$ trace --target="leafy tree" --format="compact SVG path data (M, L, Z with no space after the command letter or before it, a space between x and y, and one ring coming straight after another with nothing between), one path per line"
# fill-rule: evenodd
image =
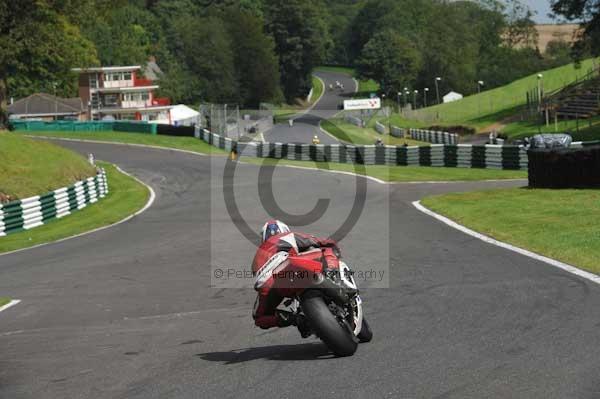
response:
M275 49L279 57L279 67L283 92L287 101L291 103L297 98L306 96L311 89L311 74L314 67L318 65L324 60L331 43L328 37L328 31L324 19L322 3L318 0L270 0L265 5L266 30L272 35L275 41Z
M230 10L227 15L228 29L231 39L236 75L239 85L239 95L242 103L247 106L258 107L261 102L281 100L281 93L279 85L279 78L278 59L274 51L274 40L263 32L263 22L261 18L240 10Z
M509 0L506 4L506 18L508 23L506 31L504 35L506 45L511 48L524 47L529 47L533 48L537 47L538 39L538 33L535 27L535 22L532 20L534 15L531 9L518 0Z
M420 55L412 43L393 30L385 30L374 35L372 39L367 42L357 63L357 70L360 76L365 78L372 79L378 82L386 93L399 90L405 85L412 84L416 79L420 64Z
M573 46L572 56L579 61L586 54L590 53L596 56L600 55L600 2L597 0L552 0L552 8L555 13L570 21L584 21L579 24L583 30Z
M158 21L152 13L142 8L130 5L118 8L107 14L105 18L97 19L95 23L85 25L85 34L95 43L102 65L144 65L150 55L154 54L154 44L160 40L162 31L158 29Z
M239 94L234 64L234 58L229 35L222 21L216 17L198 18L187 16L179 19L175 22L178 38L182 46L182 52L174 55L180 60L185 62L187 69L194 78L187 83L195 93L195 97L214 102L238 102Z
M5 122L6 107L9 96L22 97L37 91L46 91L66 96L75 95L75 79L69 70L80 61L90 65L94 65L98 63L94 46L80 34L79 29L69 22L67 18L59 13L65 5L60 2L61 8L52 2L41 0L25 0L17 2L9 0L0 0L0 7L0 78L0 124Z

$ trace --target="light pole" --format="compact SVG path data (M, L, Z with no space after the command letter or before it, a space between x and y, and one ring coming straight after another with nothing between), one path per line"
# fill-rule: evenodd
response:
M58 116L58 106L57 102L56 93L57 84L55 81L53 84L53 90L55 107L55 111L54 120L57 120Z
M426 86L424 89L424 107L427 108L427 94L429 90L428 86L427 88Z
M414 90L413 95L413 101L415 105L415 109L419 108L417 106L417 100L418 90Z
M482 93L481 92L481 87L484 86L484 82L481 80L480 80L477 82L478 94ZM479 95L478 99L478 113L481 114L481 99Z
M397 95L398 111L399 114L401 111L401 107L400 100L401 92L398 92Z
M542 96L543 84L543 73L542 75L541 73L537 75L538 83L538 100L541 105Z
M441 77L436 77L435 80L436 94L437 100L437 104L440 104L439 85L439 82L442 80Z

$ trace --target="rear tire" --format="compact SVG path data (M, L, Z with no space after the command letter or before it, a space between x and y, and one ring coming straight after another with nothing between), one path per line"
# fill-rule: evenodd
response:
M357 336L360 342L363 343L369 342L372 340L373 334L367 321L363 316L361 330L359 334Z
M302 308L304 313L311 328L315 333L327 346L335 355L341 357L353 355L357 348L358 344L354 337L352 332L340 324L325 302L322 296L317 293L305 296L302 301Z

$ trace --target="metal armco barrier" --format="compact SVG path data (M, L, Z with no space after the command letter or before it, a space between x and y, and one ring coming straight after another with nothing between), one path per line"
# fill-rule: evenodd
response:
M282 143L269 143L253 142L241 143L197 128L196 136L214 146L229 151L234 151L240 156L256 157L295 160L304 160L340 163L355 163L369 165L435 166L446 167L483 168L526 170L528 166L527 150L521 146L450 144L433 144L429 146L387 146L365 145L358 146L341 144L322 145Z
M424 141L436 144L458 144L459 138L457 134L450 133L446 132L437 131L433 131L418 129L409 129L410 137L415 140Z
M92 203L96 202L108 194L108 184L105 169L101 169L96 176L77 182L71 186L58 189L40 196L36 196L21 200L16 200L0 205L0 237L23 230L28 230L44 224L50 219L61 218Z

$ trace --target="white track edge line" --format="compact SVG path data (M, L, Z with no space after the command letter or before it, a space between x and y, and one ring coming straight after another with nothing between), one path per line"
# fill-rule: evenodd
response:
M8 255L44 246L51 245L75 238L83 236L114 227L128 221L134 217L146 211L154 202L156 195L152 187L140 180L136 177L126 172L118 166L113 164L118 171L132 178L147 188L150 192L150 196L144 207L139 210L112 224L104 226L78 234L66 237L54 241L38 244L33 246L2 253L0 253L0 256Z
M598 284L600 284L600 276L583 270L576 267L542 255L512 245L492 238L483 234L477 232L457 223L446 217L436 213L425 207L418 201L411 202L415 208L424 213L466 234L488 243L520 254L545 263Z
M6 304L2 306L0 306L0 312L1 312L11 307L16 305L21 302L21 300L15 299L13 300L12 300Z

